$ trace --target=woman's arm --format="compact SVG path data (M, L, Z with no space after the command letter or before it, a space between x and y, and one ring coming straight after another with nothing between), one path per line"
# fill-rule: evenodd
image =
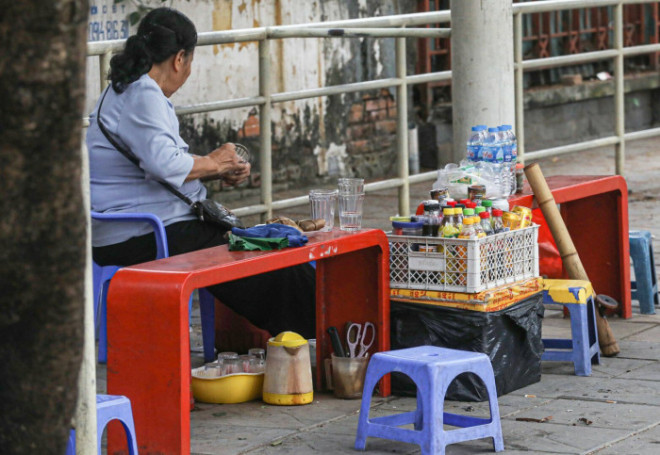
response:
M211 180L220 178L230 184L235 185L247 179L250 173L250 167L249 163L242 163L235 152L235 146L231 143L227 143L205 156L197 156L193 155L194 160L192 168L185 180L186 182L194 179Z

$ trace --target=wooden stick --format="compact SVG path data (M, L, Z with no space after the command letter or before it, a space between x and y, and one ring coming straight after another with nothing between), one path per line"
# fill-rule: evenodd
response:
M564 222L558 209L554 198L541 171L540 167L536 162L524 167L525 174L547 223L553 236L568 276L572 279L590 281L577 252ZM606 319L602 317L596 305L594 304L600 349L604 356L615 356L621 351Z

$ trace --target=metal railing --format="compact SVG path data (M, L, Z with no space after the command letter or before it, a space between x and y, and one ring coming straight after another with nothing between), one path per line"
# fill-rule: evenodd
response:
M623 47L623 6L629 4L654 3L658 0L553 0L513 4L514 24L514 63L516 100L515 104L516 130L518 141L519 160L534 160L569 153L583 151L603 146L615 145L615 172L620 175L624 174L625 154L625 141L660 136L660 128L653 128L629 133L625 133L625 123L624 58L660 51L660 44L654 44ZM528 70L546 69L608 59L614 59L614 97L615 130L613 135L592 140L526 153L524 145L524 132L523 71ZM523 36L522 15L527 14L572 9L605 7L614 6L614 49L581 53L547 58L523 60L522 50L523 46Z
M450 10L432 12L315 23L200 33L197 46L254 41L259 43L259 96L217 101L175 107L178 115L203 113L252 106L259 106L260 136L261 204L237 208L234 212L240 216L260 214L263 220L271 216L273 211L306 204L308 196L272 201L271 104L281 102L393 87L397 89L397 177L366 184L365 192L397 188L399 199L399 213L409 213L409 184L435 180L437 171L408 175L408 130L407 85L451 80L451 70L413 75L406 75L406 38L450 37L451 30L444 28L411 29L407 27L451 22ZM515 109L519 156L520 160L531 160L608 145L616 145L616 173L622 175L625 152L625 140L641 139L660 135L660 127L627 134L624 130L624 108L623 57L660 51L660 44L635 46L623 48L622 31L622 5L628 4L650 3L655 0L553 0L513 4L514 26ZM527 70L564 66L604 59L615 59L615 135L584 142L526 153L524 145L523 72ZM392 37L396 39L395 50L396 77L355 83L277 93L271 93L270 40L288 38L320 38ZM522 14L600 6L615 6L615 49L541 59L522 60ZM111 55L123 48L124 40L88 43L88 56L99 56L101 89L105 88Z

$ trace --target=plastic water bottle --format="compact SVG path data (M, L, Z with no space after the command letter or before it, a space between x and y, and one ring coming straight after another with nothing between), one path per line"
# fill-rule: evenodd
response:
M482 150L483 142L485 137L485 133L486 127L483 125L476 125L471 128L471 132L467 142L467 161L474 163L481 161L482 157Z
M488 128L488 133L483 145L482 159L485 167L489 169L490 178L497 194L497 196L503 196L502 191L502 169L503 155L502 144L500 139L499 130L497 127Z
M507 128L510 125L502 125L498 127L503 159L501 167L502 181L502 193L505 197L511 194L512 172L511 166L512 154L512 143Z
M511 144L511 150L510 173L511 179L510 190L510 194L514 194L517 190L516 177L516 168L518 151L517 148L517 139L514 133L513 134L512 126L507 124L501 127L505 128L505 132Z

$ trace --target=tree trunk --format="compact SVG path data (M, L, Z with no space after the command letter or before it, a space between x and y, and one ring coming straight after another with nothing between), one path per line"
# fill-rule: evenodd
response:
M0 110L0 453L25 454L63 454L75 407L82 349L86 231L86 216L81 187L81 132L85 85L86 20L89 6L87 0L0 0Z

